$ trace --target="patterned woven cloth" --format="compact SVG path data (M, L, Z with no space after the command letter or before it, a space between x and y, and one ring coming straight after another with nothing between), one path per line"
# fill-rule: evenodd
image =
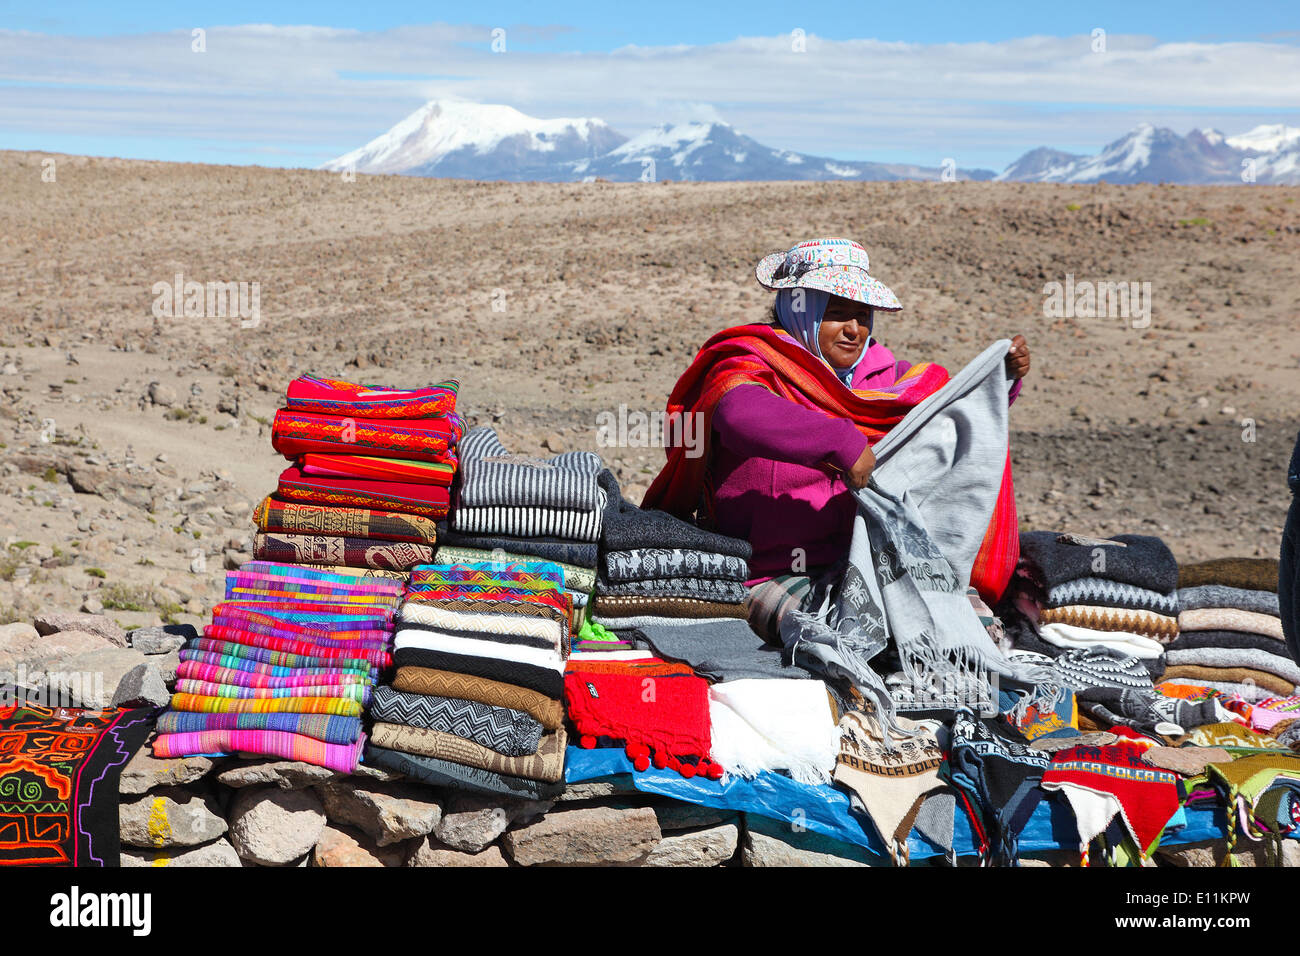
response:
M596 586L596 596L643 596L659 598L693 598L721 603L741 604L748 598L748 589L739 581L703 578L673 577L613 583L598 578Z
M468 431L458 444L461 479L458 506L471 508L501 506L554 508L590 512L602 505L596 478L604 466L599 456L590 452L568 452L548 458L537 458L509 453L491 426L479 426Z
M441 731L400 725L379 721L373 725L372 737L376 746L450 761L494 772L553 784L563 779L565 749L567 738L563 727L543 736L535 753L522 756L505 756L485 746Z
M589 510L536 507L494 506L472 507L458 506L452 517L452 524L458 532L528 537L535 536L552 536L580 542L594 542L599 541L604 499L602 491L601 507Z
M727 617L745 619L748 615L748 607L742 603L725 603L685 597L666 597L662 598L642 596L602 595L596 597L593 603L595 617L606 626L618 626L609 622L623 617L644 616L713 618Z
M381 686L376 689L370 711L372 718L378 721L437 730L470 740L506 756L520 756L536 753L544 728L538 720L523 712L462 699L416 694L400 691L388 686Z
M273 448L290 461L308 453L368 455L444 463L455 462L454 448L461 435L461 421L453 414L438 418L377 420L324 415L281 409L276 412L271 431Z
M306 762L342 773L352 773L357 767L364 745L365 737L362 733L354 744L334 744L303 735L270 730L209 730L197 733L160 734L153 742L154 756L164 759L196 754L226 753L231 754L244 752Z
M564 713L561 701L527 688L462 673L412 666L398 667L392 685L394 689L414 694L446 697L478 702L490 706L509 709L527 714L540 722L546 730L555 730L563 724Z
M305 474L297 466L291 466L281 473L276 494L279 498L297 502L334 506L389 510L437 519L445 517L449 512L450 496L448 489L442 486L397 481L331 477Z
M516 800L552 801L565 791L564 782L546 783L521 777L498 773L444 759L409 753L377 746L372 743L366 750L365 763L402 774L412 780L417 780L432 786L475 792L494 798L504 797Z
M426 545L359 538L300 534L259 533L254 536L254 556L258 559L327 566L346 565L398 570L428 563L433 559L434 549Z
M693 549L653 548L648 547L606 552L603 566L604 576L610 583L693 577L729 581L744 582L749 576L748 561L735 555L716 553Z
M330 715L286 713L244 714L226 714L187 712L170 710L159 716L156 726L158 734L197 733L214 730L268 730L300 735L335 744L349 744L357 742L362 732L361 718Z
M1163 643L1167 643L1177 637L1181 619L1149 611L1084 605L1068 605L1044 608L1040 611L1039 620L1041 624L1059 623L1092 630L1129 632L1152 638Z
M385 386L362 385L336 380L304 375L292 381L287 388L286 407L299 411L328 415L378 419L420 419L447 415L455 410L459 381L447 380L427 387L412 389L398 389Z
M431 545L437 542L437 524L420 516L380 510L309 505L278 501L268 496L255 509L253 519L259 531L396 541Z
M428 484L450 487L456 473L456 467L449 463L420 461L359 455L308 453L301 457L299 465L304 474L333 477L381 480Z
M1163 615L1176 616L1180 607L1179 599L1174 595L1100 577L1085 577L1064 582L1048 589L1044 606L1051 608L1072 605L1088 605L1148 611Z

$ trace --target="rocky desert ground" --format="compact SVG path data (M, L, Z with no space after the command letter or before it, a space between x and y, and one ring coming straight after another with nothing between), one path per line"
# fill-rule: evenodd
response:
M1161 534L1180 559L1276 553L1288 500L1284 472L1300 419L1300 189L1275 187L1064 186L985 183L497 184L0 152L0 624L52 610L103 612L127 629L161 621L198 624L220 594L223 568L248 557L251 507L273 488L282 463L270 447L268 425L288 380L303 372L403 387L459 378L462 412L471 423L489 421L522 451L598 450L637 499L663 461L661 448L598 447L598 414L656 411L699 345L717 328L764 319L769 299L751 277L756 259L812 235L848 235L869 247L874 273L898 292L906 310L881 319L875 333L901 356L959 366L993 340L1023 331L1033 347L1033 371L1013 412L1013 452L1022 527ZM1046 284L1071 281L1150 283L1150 318L1045 316ZM191 282L247 283L257 294L257 318L159 314L157 284L171 285L178 273Z

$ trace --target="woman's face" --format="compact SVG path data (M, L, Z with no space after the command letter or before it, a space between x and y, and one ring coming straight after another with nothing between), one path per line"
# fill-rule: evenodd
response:
M839 296L832 296L827 306L819 329L818 344L824 358L836 369L849 368L858 360L870 335L873 319L871 307Z

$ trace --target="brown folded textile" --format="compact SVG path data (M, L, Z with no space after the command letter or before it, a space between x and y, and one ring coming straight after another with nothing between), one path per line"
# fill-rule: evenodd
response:
M339 565L396 570L408 569L417 565L432 563L433 549L427 545L360 538L259 532L254 536L254 558L260 560L315 565Z
M1198 562L1180 566L1178 588L1186 588L1214 584L1250 590L1277 591L1279 579L1279 560L1271 558L1226 558Z
M1144 610L1114 608L1089 605L1068 605L1055 608L1043 608L1039 613L1040 624L1061 623L1096 630L1129 632L1152 638L1162 643L1167 643L1175 639L1179 632L1179 620L1174 617Z
M442 670L413 666L404 666L397 668L392 684L395 689L411 693L475 701L481 703L525 712L539 721L548 730L552 731L561 727L565 719L562 702L529 689L484 678Z
M1286 641L1280 618L1272 615L1229 608L1202 608L1182 611L1178 618L1179 629L1188 632L1215 630L1244 632L1274 638L1280 641Z
M1249 682L1281 696L1291 695L1296 687L1282 678L1264 671L1247 668L1220 668L1183 664L1167 666L1161 679L1168 680L1180 678L1204 681L1213 681L1233 683Z
M724 617L744 619L748 616L748 603L721 603L692 598L659 598L636 596L619 596L597 595L593 600L592 614L597 618L633 617L638 616L660 616L682 618L715 618Z
M432 545L437 541L436 521L417 515L371 509L282 502L268 496L256 508L253 517L258 529L263 531L376 539Z
M536 753L517 757L506 757L478 743L445 732L383 722L374 722L370 740L378 747L437 758L497 773L550 783L563 780L565 750L567 739L563 727L543 736Z

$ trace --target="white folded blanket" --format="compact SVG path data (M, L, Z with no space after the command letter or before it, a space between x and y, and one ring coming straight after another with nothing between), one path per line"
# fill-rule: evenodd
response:
M1160 657L1165 649L1159 642L1144 636L1122 631L1102 631L1060 623L1040 625L1040 636L1049 643L1062 648L1092 648L1100 646L1110 647L1138 658L1153 659Z
M712 743L710 757L728 773L751 779L762 771L787 771L794 780L808 784L829 784L839 753L839 734L824 683L818 680L770 679L742 679L715 684L709 689Z

